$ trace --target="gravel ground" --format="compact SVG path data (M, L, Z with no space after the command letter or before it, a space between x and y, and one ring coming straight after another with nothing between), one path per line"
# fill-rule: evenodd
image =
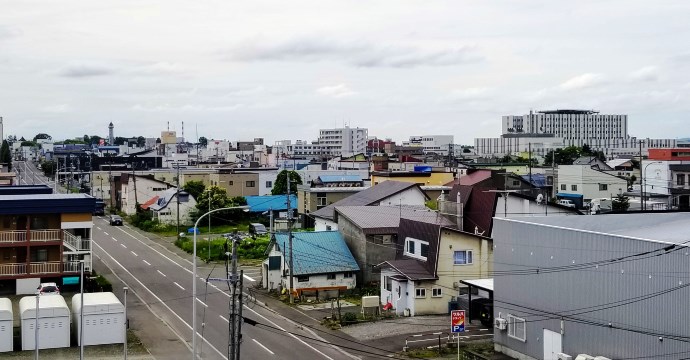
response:
M431 315L427 316L403 317L358 324L354 325L344 326L341 331L359 340L369 340L399 335L423 333L441 330L448 330L450 322L450 315Z

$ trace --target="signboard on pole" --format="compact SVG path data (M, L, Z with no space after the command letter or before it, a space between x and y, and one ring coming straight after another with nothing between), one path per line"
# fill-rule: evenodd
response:
M451 332L453 333L457 333L464 332L465 330L465 311L463 310L453 310L451 313Z

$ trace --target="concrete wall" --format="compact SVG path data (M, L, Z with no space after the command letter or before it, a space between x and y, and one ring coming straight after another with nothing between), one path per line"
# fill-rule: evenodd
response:
M315 218L315 231L333 231L338 230L338 224L330 220L325 219L321 218Z
M585 202L595 198L611 198L619 193L619 188L624 193L627 189L627 181L600 171L594 170L586 165L559 165L556 188L556 192L583 195ZM607 184L607 190L600 190L600 184ZM561 185L566 185L566 190L561 189ZM572 190L573 185L577 186L577 190Z

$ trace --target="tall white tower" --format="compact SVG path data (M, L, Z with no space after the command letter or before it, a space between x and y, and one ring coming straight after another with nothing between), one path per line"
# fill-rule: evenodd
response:
M114 135L114 126L112 122L111 121L108 127L109 129L109 145L114 145L115 140Z
M3 124L3 119L4 118L0 117L0 142L1 144L4 139Z

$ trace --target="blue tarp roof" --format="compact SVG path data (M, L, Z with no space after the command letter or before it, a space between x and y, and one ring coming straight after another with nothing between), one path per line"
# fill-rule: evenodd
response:
M533 186L540 187L545 187L546 185L546 178L545 174L532 174L531 177L531 183ZM521 176L525 181L530 182L530 175L523 175Z
M579 199L583 198L583 195L579 194L560 193L559 193L556 194L557 197L570 198Z
M354 271L359 271L359 267L341 235L338 231L323 231L319 232L293 232L294 275L305 275ZM286 263L289 263L290 255L286 250L288 247L288 237L286 233L275 233L275 240L281 250L285 252Z
M270 210L287 210L287 195L270 195L266 196L245 196L247 203L250 212L262 212ZM291 209L297 209L297 199L296 195L292 194L290 196L290 203Z
M318 177L323 183L342 182L355 182L362 181L361 176L359 175L322 175Z

